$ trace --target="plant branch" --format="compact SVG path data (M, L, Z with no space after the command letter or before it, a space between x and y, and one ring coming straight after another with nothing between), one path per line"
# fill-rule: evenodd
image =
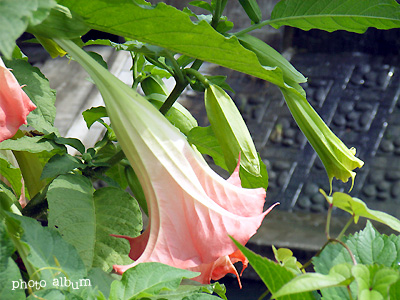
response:
M184 83L177 82L177 83L172 91L160 108L159 110L164 116L172 106L177 99L181 94L188 84L186 80Z
M191 68L188 68L184 70L184 73L187 75L191 75L195 77L206 87L210 86L209 85L209 81L206 77L196 70Z
M342 230L336 238L338 240L340 240L345 233L349 226L353 223L354 219L354 215L350 217L350 218Z
M327 220L325 230L325 234L328 240L330 239L330 225L332 213L333 207L332 203L330 203L329 206L327 214Z
M260 28L274 22L271 20L266 20L259 23L253 25L247 28L233 34L233 35L238 36L245 34L249 32Z

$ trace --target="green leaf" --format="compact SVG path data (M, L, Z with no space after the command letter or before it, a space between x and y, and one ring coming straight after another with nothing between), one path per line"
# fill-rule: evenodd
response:
M355 217L355 223L357 223L359 217L363 217L380 222L399 232L400 232L400 220L384 212L379 211L370 209L367 206L363 201L357 198L354 198L347 194L338 192L335 192L332 197L327 196L323 191L323 193L328 202L341 209L346 211Z
M29 26L28 31L36 36L40 36L51 39L52 38L63 38L70 39L79 38L90 30L83 21L81 17L65 7L60 5L57 5L51 9L48 17L39 24L34 26Z
M54 142L60 145L68 145L74 148L80 152L82 154L86 153L85 152L85 147L81 141L79 139L73 138L56 137L54 140Z
M352 265L348 263L336 265L330 270L328 275L317 273L308 273L300 275L296 277L283 286L279 291L273 294L273 299L286 295L295 294L303 292L308 292L325 288L339 286L346 286L355 279L352 276Z
M37 108L30 113L27 118L28 125L32 126L37 130L46 134L54 132L56 133L59 131L53 126L56 113L55 103L56 97L55 90L51 89L48 81L38 68L31 66L27 61L20 59L16 60L4 61L7 67L11 68L13 73L18 81L20 85L26 85L23 90L37 107Z
M271 293L274 294L287 283L291 281L295 276L292 272L288 270L284 267L266 258L261 257L245 247L233 239L232 239L236 245L239 249L246 257L249 261L251 265ZM278 300L300 300L315 299L310 292L284 296L278 298Z
M400 280L398 280L398 281L390 286L389 295L390 293L390 299L393 300L399 300L400 298Z
M19 287L20 280L22 280L20 272L16 264L11 257L15 250L15 248L9 237L8 233L5 229L3 222L0 222L0 299L25 299L25 293L24 289L17 288L17 284Z
M390 236L379 234L369 221L365 229L348 237L344 238L343 242L345 242L352 252L357 263L367 265L378 264L395 269L399 269L398 263L400 260L400 237L392 235ZM319 256L313 258L313 262L315 271L322 274L328 274L330 269L337 264L348 263L352 263L352 259L347 251L342 245L330 243L322 252ZM348 291L344 288L330 288L322 290L323 296L329 299L333 297L339 297L336 299L349 299ZM355 282L350 285L354 298L357 293L357 288Z
M17 197L21 196L22 183L21 178L22 180L22 175L20 169L12 165L10 161L8 160L6 156L3 156L3 153L7 153L8 150L4 150L0 151L0 173L10 184L13 190Z
M8 231L12 237L13 242L27 269L33 280L40 279L45 281L47 285L54 285L54 281L59 281L67 278L72 282L78 281L86 276L86 269L75 248L66 242L56 230L47 227L43 227L34 219L15 215L8 212L6 222Z
M57 154L50 158L50 159L46 164L43 169L40 179L51 178L55 177L62 174L65 174L75 169L84 167L84 165L79 159L68 154L61 155Z
M116 279L112 277L110 273L107 273L99 268L92 268L88 273L88 274L87 278L90 279L92 287L97 287L103 294L107 299L109 296L111 284L111 283Z
M228 170L225 161L223 153L220 145L210 125L207 127L195 127L189 132L188 136L188 140L191 144L195 145L198 150L203 154L206 154L212 157L216 165L221 167L226 170Z
M358 285L358 299L388 299L388 294L390 286L395 283L399 279L400 275L399 271L383 266L373 265L367 265L358 264L352 268L352 273Z
M111 286L110 300L137 299L157 296L161 290L177 290L183 278L192 278L198 276L199 273L193 272L172 267L159 263L149 262L151 263L141 263L132 268L128 269L123 275L121 281L114 281Z
M162 47L178 53L213 63L264 79L282 87L285 87L282 71L274 66L262 66L254 53L242 47L235 36L225 37L216 31L204 20L196 24L192 22L187 14L173 7L161 2L154 7L143 7L131 2L120 0L109 2L94 0L89 3L85 0L62 0L58 1L84 17L87 24L95 29L119 35Z
M93 107L87 110L82 113L84 119L86 123L88 128L89 128L98 120L104 117L108 117L106 109L104 106L100 106L98 107Z
M367 1L351 0L306 0L302 1L294 0L283 0L278 3L272 12L269 24L278 29L281 25L286 25L299 28L303 30L309 30L314 28L324 30L331 32L337 30L344 30L358 33L362 33L366 31L368 27L374 27L378 29L385 29L396 28L400 26L400 5L394 0L371 0Z
M195 6L201 8L202 8L210 12L211 13L213 13L213 9L209 3L205 1L193 1L189 2L189 5Z
M90 180L80 175L67 174L57 177L50 185L47 195L49 206L49 226L57 226L58 230L68 242L75 246L88 269L98 267L106 271L114 264L124 264L131 261L128 257L129 247L127 241L110 236L110 234L125 235L133 237L137 236L142 228L141 213L136 201L127 193L120 189L112 187L103 188L94 192Z
M50 139L46 136L36 136L32 137L24 136L16 140L10 139L6 140L0 143L0 150L6 150L25 151L31 153L51 152L58 153L63 153L66 151L64 146L57 145L52 139Z
M16 45L15 42L18 37L23 34L29 24L34 25L38 24L46 18L50 12L50 9L57 4L54 0L28 1L21 0L4 0L0 2L0 9L1 13L0 20L0 51L6 58L10 59L13 51Z

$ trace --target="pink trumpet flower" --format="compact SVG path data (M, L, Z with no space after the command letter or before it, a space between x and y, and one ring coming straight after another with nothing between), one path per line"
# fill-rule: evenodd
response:
M149 225L139 237L117 236L129 240L131 247L129 255L134 262L128 265L114 265L114 270L121 273L142 262L160 262L174 267L202 272L196 279L200 282L209 283L211 279L218 279L230 272L238 275L232 263L242 261L245 268L247 261L231 240L229 235L242 244L246 243L256 232L264 218L272 207L264 212L265 192L264 188L246 189L241 187L237 168L228 180L223 179L210 168L196 149L192 148L182 133L169 123L167 119L144 98L119 80L102 67L72 42L63 40L56 41L87 70L102 94L114 130L120 144L136 173L144 191L149 211Z
M0 57L0 142L10 138L15 135L20 126L27 123L27 115L36 108L24 91L14 76L9 69L7 69Z

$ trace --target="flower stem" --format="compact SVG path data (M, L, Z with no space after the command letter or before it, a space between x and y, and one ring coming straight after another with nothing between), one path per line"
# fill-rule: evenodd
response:
M330 203L329 206L327 215L327 219L325 231L325 234L328 240L330 239L330 226L331 218L333 207L332 203Z
M187 75L193 75L197 79L206 87L210 86L209 85L209 81L206 77L196 70L191 68L188 68L184 70L184 73Z
M242 35L249 32L260 28L264 26L268 25L274 21L270 20L266 20L259 23L253 25L247 28L233 34L233 35L238 36Z
M354 215L350 217L350 218L342 230L336 238L338 240L340 240L345 233L349 226L353 223L354 217Z
M181 94L186 87L187 86L187 82L185 81L186 82L182 83L177 82L177 83L172 91L160 108L159 111L164 115L165 115L175 102L177 99Z

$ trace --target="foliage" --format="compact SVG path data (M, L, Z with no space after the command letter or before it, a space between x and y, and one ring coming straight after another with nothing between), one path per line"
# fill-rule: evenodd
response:
M295 120L323 162L330 182L335 177L345 182L356 177L354 170L364 163L355 156L355 150L347 148L325 124L308 102L301 84L308 80L277 51L249 33L266 25L296 27L303 30L318 29L329 31L341 30L362 33L369 27L384 29L400 27L400 5L394 0L281 0L275 7L269 20L263 20L263 13L255 0L239 0L240 5L253 24L239 32L232 31L234 21L222 16L227 0L191 1L191 6L205 11L207 15L194 13L188 8L181 10L164 3L153 5L143 0L124 1L80 0L46 0L36 1L6 0L0 2L0 52L5 65L11 69L18 82L37 108L27 118L28 131L19 130L13 138L0 142L0 299L159 299L226 299L224 286L217 283L201 284L194 280L199 273L154 262L141 263L128 270L121 276L111 273L114 264L126 264L132 260L128 241L114 236L137 237L143 230L142 215L150 213L144 190L151 184L138 181L139 168L127 160L111 124L107 123L108 107L93 107L82 113L88 129L97 121L106 128L105 136L90 149L78 139L62 137L54 125L56 93L39 69L31 65L17 46L16 40L25 32L31 33L52 57L64 56L63 41L70 40L82 47L81 36L93 29L123 37L125 42L117 43L106 40L89 41L85 45L104 45L113 47L117 51L128 51L132 57L133 90L140 89L148 101L162 113L197 151L212 158L217 165L232 173L238 165L242 187L268 189L268 172L257 151L244 121L228 92L234 91L225 81L225 76L206 76L199 71L203 62L209 62L263 79L279 87ZM348 225L364 217L384 224L400 232L400 221L385 213L368 208L363 201L342 193L329 196L322 192L329 204L326 232L328 241L309 263L302 266L288 249L274 249L275 261L259 256L234 240L265 284L274 299L325 299L400 299L400 236L379 234L369 221L364 230L344 237ZM204 93L204 101L210 126L200 127L190 111L176 101L189 84L195 92ZM329 227L333 206L343 210L352 216L337 238L330 238ZM175 86L171 93L165 88L165 78L174 78ZM67 146L78 150L75 156L68 154ZM304 271L312 262L315 272ZM98 188L98 180L106 183L106 187ZM90 55L100 61L96 52ZM132 193L126 191L128 185Z

